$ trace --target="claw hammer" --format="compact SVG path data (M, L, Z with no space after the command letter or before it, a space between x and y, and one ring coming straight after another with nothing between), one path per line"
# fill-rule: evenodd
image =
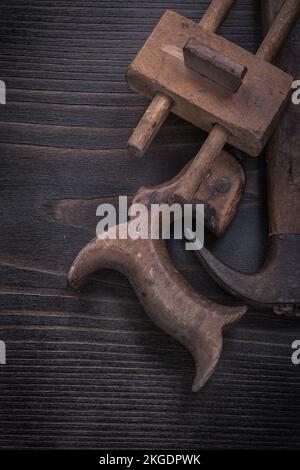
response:
M264 307L270 307L277 313L300 314L300 160L299 156L300 138L300 107L291 102L266 149L267 171L267 187L269 230L268 241L268 251L263 265L259 272L250 274L238 272L224 264L213 256L206 248L202 248L197 255L210 274L224 289L254 305ZM300 71L299 61L293 59L293 49L290 41L286 46L286 53L281 54L278 64L290 73L299 77ZM270 26L274 17L282 4L282 0L262 0L263 18L266 27ZM276 48L270 43L268 47L265 40L261 48L263 54L275 56ZM272 27L267 37L274 34ZM299 2L294 2L299 12Z

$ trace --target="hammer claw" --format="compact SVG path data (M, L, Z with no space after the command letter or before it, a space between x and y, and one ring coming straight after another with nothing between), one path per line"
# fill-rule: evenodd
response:
M196 251L196 254L202 264L216 282L223 288L230 293L236 296L241 297L250 302L253 297L253 289L255 285L256 292L260 285L258 277L261 275L257 274L247 274L233 269L219 260L204 247L200 251Z
M196 255L215 281L223 288L232 294L255 306L271 307L275 311L279 311L281 305L281 310L287 313L298 313L300 302L300 252L299 248L300 244L300 235L273 235L269 237L267 256L263 265L257 273L242 273L231 268L223 263L214 256L204 247L200 251L196 251Z

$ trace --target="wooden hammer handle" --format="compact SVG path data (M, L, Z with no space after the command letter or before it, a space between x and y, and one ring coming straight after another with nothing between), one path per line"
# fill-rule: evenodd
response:
M211 32L215 32L220 26L223 22L231 9L234 5L236 0L212 0L209 6L199 22L200 26L204 29Z
M300 161L299 157L300 137L300 104L296 105L290 102L279 124L266 149L267 165L267 183L268 203L269 225L269 235L292 234L300 235ZM295 55L298 52L293 52L292 43L292 37L286 42L284 49L277 62L279 66L296 77L300 77L300 64ZM271 26L272 22L280 8L282 4L282 0L263 0L262 4L263 22L266 29ZM286 2L292 7L297 7L299 12L300 1Z
M267 61L272 62L281 48L283 43L300 11L300 0L285 0L285 3L281 0L263 0L261 3L262 7L264 27L268 29L268 32L263 41L256 54L259 57Z

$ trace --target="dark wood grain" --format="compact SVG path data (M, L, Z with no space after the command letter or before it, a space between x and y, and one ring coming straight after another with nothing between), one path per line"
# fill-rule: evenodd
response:
M237 325L226 333L222 359L209 384L197 395L192 394L193 360L182 347L155 327L144 313L126 279L116 273L107 271L95 276L79 295L66 287L66 274L72 260L79 250L93 235L96 223L95 210L99 202L115 200L121 194L132 196L142 184L157 184L173 177L196 152L205 135L177 118L170 116L143 160L128 157L125 147L128 136L142 114L147 101L129 91L124 78L126 68L166 8L171 8L197 21L205 9L207 1L122 0L118 1L69 0L0 0L0 78L7 83L7 106L0 106L0 193L1 197L0 278L0 338L7 344L7 365L0 365L0 448L174 448L300 448L300 367L291 364L291 342L300 338L300 319L279 317L265 311L252 311ZM207 241L216 255L236 268L246 271L256 270L264 258L266 230L264 163L262 159L251 159L236 153L243 161L247 177L246 193L236 218L223 238L219 241L207 233ZM254 52L260 41L259 1L239 0L220 31L223 36ZM181 243L175 240L168 245L175 264L198 291L218 302L233 302L204 272L192 253L186 253Z

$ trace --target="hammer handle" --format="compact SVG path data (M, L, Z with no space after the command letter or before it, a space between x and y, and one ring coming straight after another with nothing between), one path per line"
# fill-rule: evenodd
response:
M272 1L266 0L261 1L262 6L264 27L269 29L263 41L256 54L259 57L271 63L278 53L294 22L300 11L300 0L286 0L283 4L283 0L276 0Z
M199 22L200 26L204 29L210 32L215 32L220 26L223 22L233 6L234 6L236 0L212 0L209 6L206 10Z
M292 234L300 235L300 162L299 158L300 138L300 104L296 105L290 102L276 130L268 144L266 150L267 166L267 184L269 228L269 235ZM294 39L290 36L277 62L279 66L296 77L300 77L300 63L297 55L297 47L294 52L292 43ZM282 0L264 0L262 3L263 21L266 28L272 24L272 21L282 4ZM300 1L296 2L285 2L295 6L297 2L299 8Z

